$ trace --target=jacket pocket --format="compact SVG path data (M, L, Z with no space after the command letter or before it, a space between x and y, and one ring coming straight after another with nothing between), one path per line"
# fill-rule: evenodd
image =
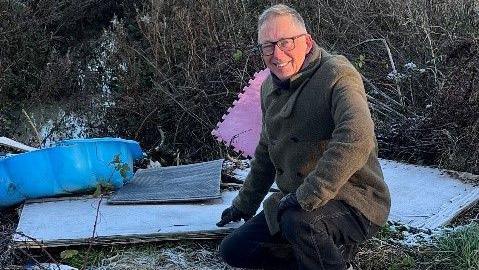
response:
M326 150L329 142L329 140L320 140L322 141L310 142L304 142L304 143L308 148L309 146L309 153L307 150L304 154L307 156L304 160L303 164L301 164L297 173L298 178L299 177L306 177L309 173L315 169L319 159L320 159Z

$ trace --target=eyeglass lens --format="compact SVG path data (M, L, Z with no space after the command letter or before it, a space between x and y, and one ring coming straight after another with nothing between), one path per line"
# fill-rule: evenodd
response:
M261 46L261 48L263 55L268 56L273 54L275 47L276 46L277 46L283 51L288 51L294 49L294 39L292 38L286 38L288 39L277 40L279 41L273 43Z

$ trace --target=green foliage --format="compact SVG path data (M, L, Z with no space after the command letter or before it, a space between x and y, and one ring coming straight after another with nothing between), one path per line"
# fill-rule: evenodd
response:
M392 261L388 267L388 270L400 270L415 269L416 263L413 257L410 256L406 254L402 256L394 257Z
M99 197L103 194L106 194L114 190L114 187L109 181L99 180L99 183L97 184L93 193L93 197Z
M122 162L121 157L120 159L120 154L118 154L113 157L113 159L110 163L114 168L114 172L118 172L123 179L124 182L126 182L128 175L128 173L130 170L128 163ZM107 179L99 179L94 191L93 194L94 197L98 197L102 195L102 194L106 194L114 190L115 189L111 182L111 178ZM113 173L112 174L110 177L112 177Z
M392 239L400 240L404 238L404 232L407 232L408 228L402 225L396 224L398 225L392 226L388 224L384 224L380 229L376 235L377 239L388 240L394 238Z
M376 235L376 237L379 239L388 239L393 235L393 231L389 225L387 224L386 224L382 226Z
M98 248L93 248L89 250L87 247L83 247L73 250L65 250L60 253L61 262L75 268L82 269L82 268L86 259L87 266L93 265L98 263L99 261L107 256L112 256L106 249Z
M115 155L112 162L110 163L114 165L115 170L119 172L121 176L124 180L126 179L128 175L127 175L130 170L130 168L128 164L124 162L122 162L119 154Z
M364 54L360 54L358 57L357 56L353 62L354 66L359 70L365 65L365 61L366 57Z
M79 251L77 250L73 250L69 249L67 250L63 250L60 254L60 258L63 260L65 260L73 258L79 255Z
M238 61L242 60L243 56L243 52L242 51L238 49L238 50L235 51L233 55L233 59L236 61Z
M440 263L438 266L443 267L442 269L459 270L475 270L479 269L479 223L471 223L471 224L462 229L458 229L439 238L437 244L438 249L436 252L436 257Z

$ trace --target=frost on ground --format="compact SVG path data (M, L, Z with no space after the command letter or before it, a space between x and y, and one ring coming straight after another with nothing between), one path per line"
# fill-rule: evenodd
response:
M212 241L191 241L171 242L154 245L127 248L113 252L109 255L104 257L94 266L87 269L92 270L114 270L112 269L127 270L135 269L144 270L162 269L175 270L229 270L238 269L230 267L223 262L219 256L217 248L219 244L218 240ZM437 250L438 240L449 234L470 228L472 224L454 227L455 228L448 227L435 230L421 230L397 223L391 223L382 229L385 230L369 241L365 245L361 245L359 255L355 258L363 266L357 269L376 269L374 265L364 262L365 258L373 255L372 252L379 254L384 252L384 243L390 243L386 246L392 253L399 252L406 250L415 250L420 247L430 247ZM384 255L385 265L393 263ZM390 268L393 269L404 269L402 268Z
M391 223L387 228L388 232L391 234L390 241L399 245L407 247L417 247L423 245L432 245L438 239L448 234L461 231L468 228L471 224L452 227L441 227L433 230L429 229L420 229L397 223Z
M88 268L91 270L129 270L133 269L144 270L162 269L175 270L202 270L231 269L224 263L218 255L217 247L219 243L218 241L191 241L187 242L176 242L155 246L150 246L147 248L131 248L123 250L112 256L104 258L95 266Z

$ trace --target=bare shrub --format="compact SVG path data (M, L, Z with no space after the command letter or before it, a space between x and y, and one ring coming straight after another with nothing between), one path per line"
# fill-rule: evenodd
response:
M179 147L181 157L195 160L212 158L218 155L220 147L213 139L210 132L236 96L239 90L248 80L252 71L259 69L262 65L257 55L252 52L255 44L255 28L257 9L247 11L240 1L224 1L202 1L190 2L190 6L177 1L152 1L138 12L134 22L121 20L112 25L117 49L111 57L116 78L111 86L115 105L109 108L106 121L120 128L121 136L134 137L142 141L146 147L151 147L160 141L160 129L166 133L166 143L174 150ZM137 40L130 37L142 37Z
M448 108L442 105L447 98L441 92L452 93L449 89L477 75L462 65L453 65L457 69L451 73L449 54L459 50L458 58L469 57L461 53L461 41L473 41L477 31L477 6L473 2L451 0L439 1L358 1L343 0L339 1L290 1L306 18L308 27L319 43L331 51L347 55L365 77L383 156L414 162L452 166L447 160L453 161L456 169L477 172L477 152L472 154L459 146L454 135L466 131L468 135L460 139L466 141L478 137L473 124L478 119L473 106L456 105ZM252 51L256 37L256 16L270 1L202 1L187 4L176 1L151 1L136 13L135 21L119 21L113 29L118 50L114 55L119 75L115 85L117 101L108 121L124 128L122 135L134 136L150 147L159 140L159 129L165 130L170 147L179 149L194 159L202 159L217 155L220 150L208 133L249 77L263 65L258 55ZM455 128L457 119L448 121L437 114L438 110L445 113L458 108L472 119L461 129ZM458 157L464 151L468 160ZM463 92L455 92L460 98Z
M19 117L17 110L4 109L8 107L30 107L41 101L68 97L82 113L104 116L103 121L92 120L88 123L90 136L112 135L138 139L146 150L161 142L161 133L166 135L165 145L184 162L209 159L223 155L224 148L213 139L210 132L254 72L264 67L254 48L256 41L256 18L265 7L278 1L203 0L195 1L154 0L148 1L64 1L58 4L53 1L32 1L22 6L2 1L0 16L1 36L0 88L1 106L0 122L8 134ZM479 173L478 157L477 72L477 41L479 25L479 9L477 1L459 0L393 1L389 0L356 1L350 0L329 1L286 1L303 14L309 30L321 46L332 52L346 55L363 74L376 126L382 157L418 163L439 165L453 169ZM93 97L93 101L87 101L86 96Z
M121 13L120 5L115 1L94 1L90 0L76 1L69 0L57 1L5 1L1 0L0 6L0 133L13 137L21 136L16 128L22 121L21 109L28 111L40 104L48 104L62 100L75 99L79 101L85 100L81 96L97 91L101 86L98 79L102 76L101 71L94 70L95 76L91 76L92 58L96 57L96 39L101 36L104 25L108 23L115 12Z

